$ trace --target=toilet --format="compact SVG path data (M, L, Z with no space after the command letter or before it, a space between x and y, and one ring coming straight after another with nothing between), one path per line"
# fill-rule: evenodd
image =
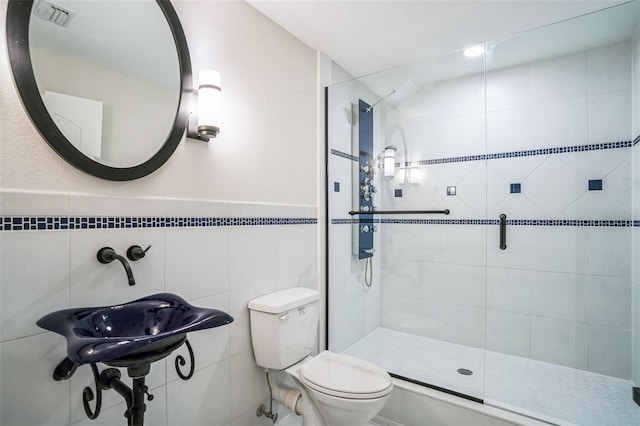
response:
M271 386L273 398L284 404L297 414L302 416L304 426L353 426L364 425L378 414L386 402L393 388L391 378L387 372L374 364L355 357L324 351L316 356L310 356L316 341L319 311L319 296L317 291L305 288L294 288L276 292L251 300L248 305L250 312L251 336L256 363L264 369L283 371L292 376L298 388Z

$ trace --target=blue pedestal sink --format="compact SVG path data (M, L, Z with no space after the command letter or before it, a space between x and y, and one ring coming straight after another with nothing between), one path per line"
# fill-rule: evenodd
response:
M194 363L192 350L187 340L187 333L222 326L232 322L233 318L223 311L193 306L177 295L169 293L160 293L118 305L67 309L53 312L39 319L36 325L64 336L67 342L67 358L58 365L53 374L54 380L65 380L71 377L79 365L91 364L96 384L97 399L95 411L90 409L88 403L95 398L89 387L83 393L83 401L86 413L93 420L100 412L101 390L114 389L125 398L127 405L126 417L129 425L143 425L145 407L144 398L148 393L144 381L152 363L166 357L186 342L191 358L191 372L186 377L179 371L178 364L184 365L184 359L180 355L176 360L176 368L180 377L186 380L193 374ZM110 367L99 374L95 363L102 363L115 367L126 367L129 375L133 380L133 390L122 382L119 370Z

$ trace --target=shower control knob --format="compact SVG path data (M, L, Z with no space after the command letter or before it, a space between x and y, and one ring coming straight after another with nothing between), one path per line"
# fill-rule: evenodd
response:
M360 168L361 171L366 174L370 174L372 171L372 167L370 165L366 164L364 166L363 164Z
M368 226L366 225L361 227L361 232L366 233L367 233L371 232L371 228Z

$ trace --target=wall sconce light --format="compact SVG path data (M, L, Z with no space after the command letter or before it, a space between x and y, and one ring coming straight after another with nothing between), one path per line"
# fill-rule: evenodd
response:
M221 102L221 93L220 74L216 71L208 69L204 69L199 72L199 80L198 89L193 91L193 105L189 120L187 137L203 141L207 141L217 136L220 130Z
M383 169L385 177L393 177L395 174L395 160L396 146L387 146L383 152Z

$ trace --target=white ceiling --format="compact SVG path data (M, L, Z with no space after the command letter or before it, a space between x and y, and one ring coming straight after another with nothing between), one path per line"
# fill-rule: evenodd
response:
M494 40L626 2L615 0L504 0L500 1L468 0L431 1L421 0L247 0L250 4L311 47L326 54L353 76L358 77L460 49L477 42ZM593 28L593 31L584 31L585 36L602 33L602 28Z

